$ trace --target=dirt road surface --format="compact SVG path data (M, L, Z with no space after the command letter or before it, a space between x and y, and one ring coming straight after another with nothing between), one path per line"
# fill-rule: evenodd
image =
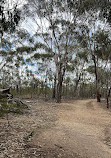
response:
M25 101L29 106L29 110L25 111L22 115L9 115L9 119L10 125L8 126L7 122L6 117L0 118L0 158L111 158L111 111L104 108L102 104L90 99L91 100L83 100L69 101L64 103L58 104L53 102L49 102L33 100Z

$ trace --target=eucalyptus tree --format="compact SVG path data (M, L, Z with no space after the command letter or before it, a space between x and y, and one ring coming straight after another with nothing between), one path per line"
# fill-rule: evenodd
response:
M90 72L95 74L96 88L97 101L100 102L100 89L101 89L100 85L102 78L104 74L104 71L101 70L107 70L108 66L110 63L111 54L110 51L111 45L111 41L109 32L108 32L104 30L99 29L93 33L89 36L87 33L86 37L87 36L85 41L87 41L88 54L90 62L89 69Z
M87 49L82 49L80 45L79 44L79 49L75 55L75 57L70 61L72 62L68 63L67 68L67 73L70 73L70 76L73 76L71 77L74 82L73 91L72 96L75 97L76 95L77 89L80 82L83 74L86 70L86 69L88 66L88 53Z
M14 3L10 1L5 0L1 0L0 3L0 40L1 38L0 45L0 58L1 68L0 66L1 74L1 79L3 75L4 77L3 71L8 71L10 67L10 71L11 73L12 66L11 68L11 63L14 58L15 54L16 54L15 51L12 50L12 42L8 39L7 38L7 34L10 38L11 36L11 35L15 30L19 23L20 19L20 9L18 9L18 7L17 3ZM7 75L7 79L9 76L10 75ZM10 73L8 72L6 72L8 73ZM13 67L13 64L12 65Z
M92 36L90 38L91 32L96 32L90 29L93 28L88 26L93 22L96 23L98 19L105 20L109 23L110 11L110 1L106 0L106 2L99 0L98 1L94 0L83 0L85 1L77 0L68 0L63 1L57 0L42 0L44 1L36 0L27 0L27 4L24 8L28 8L28 16L31 16L33 23L34 27L36 24L36 30L35 37L37 42L33 48L27 48L28 52L30 49L30 51L45 50L45 52L43 52L37 53L33 56L38 60L39 57L43 58L47 56L50 56L55 64L55 66L57 74L56 79L57 77L57 102L61 101L62 86L67 67L68 65L75 56L73 54L77 53L76 47L75 46L80 42L82 48L88 48L90 56L90 61L93 61L93 63L95 67L96 85L97 89L100 89L98 88L99 82L98 84L97 67L98 67L97 62L97 47L96 49L97 43L97 38ZM98 93L97 96L97 100L100 101L100 98ZM77 84L75 85L78 85L78 81L77 79ZM107 17L106 15L107 12ZM81 77L81 72L80 75Z
M5 32L10 33L14 32L16 28L16 27L18 24L20 20L20 10L18 8L17 4L13 3L15 4L11 5L12 4L11 1L3 0L1 0L0 3L0 27L1 41L2 43L2 38Z
M68 77L65 77L64 82L64 95L66 96L70 95L69 94L70 87L71 79L70 77L66 75Z
M60 102L61 100L62 86L66 70L67 64L71 61L72 57L75 52L75 45L77 45L76 34L78 26L78 22L79 12L81 5L76 1L71 0L67 1L68 0L63 1L57 0L46 0L42 1L38 0L28 0L28 4L27 5L29 8L29 15L31 15L34 23L35 23L37 27L36 31L38 32L36 34L38 39L40 39L40 44L41 42L44 49L49 48L48 53L50 53L53 57L53 61L55 64L57 75L57 102Z
M0 76L2 80L2 84L3 86L6 85L6 81L5 83L6 77L5 79L6 75L8 80L9 74L7 74L9 69L8 70L9 66L11 71L12 67L10 66L12 66L12 62L15 52L11 50L12 43L4 39L2 41L2 50L0 50L0 72L1 70L0 74L2 74Z
M111 23L111 0L83 0L85 1L80 0L77 2L81 5L81 9L79 11L80 14L87 13L85 12L90 13L91 16L91 13L93 17L93 13L97 13L99 15L99 19L107 21L110 25Z
M100 102L100 83L103 73L104 72L100 72L99 74L100 69L99 71L99 67L101 67L101 63L102 61L102 65L103 69L107 69L107 66L109 62L109 60L111 57L110 51L111 45L111 41L109 37L109 33L104 31L97 31L92 38L93 38L94 50L92 54L92 58L94 63L95 73L96 80L97 96L97 101Z
M101 60L103 60L103 67L106 68L106 66L109 60L110 56L109 48L111 43L110 42L109 37L108 37L110 33L111 17L111 1L109 0L103 1L105 0L86 0L82 1L79 1L81 5L81 10L78 12L82 15L81 17L83 21L84 25L86 25L88 26L88 30L90 30L86 33L89 34L86 38L85 34L83 38L86 39L82 41L86 42L84 41L89 41L87 46L91 46L87 49L89 49L91 57L93 61L95 74L96 80L97 97L97 101L100 101L100 84L99 86L102 75L99 75L98 68L99 70ZM101 26L99 27L105 30L103 31L108 30L108 32L97 31L98 27L99 24ZM105 63L106 61L106 65ZM90 60L91 62L91 59Z
M2 85L6 87L7 86L14 87L12 86L17 85L21 84L16 82L19 82L21 80L20 77L20 67L23 66L24 62L22 57L19 57L16 51L12 51L12 50L8 48L9 50L6 51L5 49L4 51L2 50L0 51L1 53L1 59L0 64L1 62L0 73L0 77L3 83Z
M17 50L21 48L20 47L16 48L18 46L15 46L13 40L11 41L13 42L8 42L10 41L3 38L2 41L2 49L0 51L0 57L1 55L0 62L1 66L0 67L1 74L0 77L3 83L3 87L5 84L5 88L7 86L16 86L16 87L20 86L20 82L21 84L24 77L21 76L22 71L24 71L23 68L23 66L26 71L26 63L24 61L24 57L22 52L21 52Z
M110 99L111 87L111 63L109 64L108 65L107 69L103 69L102 72L104 75L102 75L101 82L101 86L103 90L104 91L102 91L105 96L107 105L107 108L110 108L111 104L109 103L111 103L109 97Z
M52 95L52 99L55 99L56 97L56 81L57 81L56 77L56 73L55 72L53 79L53 90Z

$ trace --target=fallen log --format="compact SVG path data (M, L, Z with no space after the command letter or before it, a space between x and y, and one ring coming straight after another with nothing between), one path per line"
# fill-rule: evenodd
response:
M13 96L10 92L10 88L6 89L0 89L0 99L5 98L10 99L8 98L13 98Z
M6 89L0 89L0 93L3 94L10 94L10 88Z

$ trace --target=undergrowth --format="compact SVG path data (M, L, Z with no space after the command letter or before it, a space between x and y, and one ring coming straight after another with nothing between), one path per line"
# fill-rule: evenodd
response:
M22 114L23 113L23 109L27 108L27 105L26 105L20 101L19 100L8 102L7 99L0 99L0 117L1 117L8 113L13 113Z

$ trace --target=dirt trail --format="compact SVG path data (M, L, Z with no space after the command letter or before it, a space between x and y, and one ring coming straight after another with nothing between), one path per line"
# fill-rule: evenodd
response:
M35 157L44 158L59 158L57 157L64 158L111 158L111 112L106 109L102 108L101 105L94 100L80 100L76 101L72 101L65 103L58 104L49 102L37 101L31 101L28 103L30 106L30 110L22 116L10 116L10 122L13 128L9 127L7 136L7 131L5 127L1 129L1 135L0 139L2 143L1 148L2 150L0 158L10 157L15 158L37 158ZM0 119L0 125L5 123L4 119ZM6 135L8 139L5 140ZM5 147L7 144L7 148Z

